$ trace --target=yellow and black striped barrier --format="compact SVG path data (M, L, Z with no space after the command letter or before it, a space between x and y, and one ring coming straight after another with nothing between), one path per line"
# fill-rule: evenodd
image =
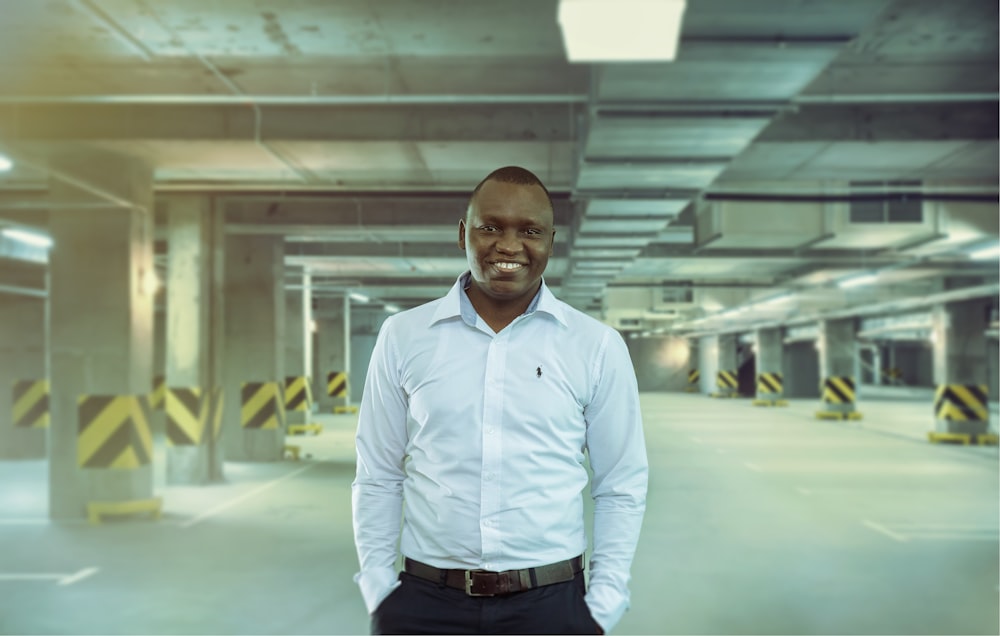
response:
M719 390L718 392L710 394L710 397L719 398L733 398L738 397L737 388L738 388L737 371L718 371L716 384Z
M313 400L310 385L309 378L304 376L291 376L285 378L285 405L286 411L303 411L307 412L311 411Z
M787 400L782 399L783 395L783 375L778 372L762 372L757 375L757 398L751 403L756 406L788 406Z
M284 427L284 403L282 385L278 382L248 382L241 385L241 424L244 429L271 430Z
M19 380L14 383L12 395L13 399L13 422L15 427L22 428L47 428L50 424L49 395L49 385L47 380Z
M149 395L80 395L78 399L78 426L77 453L79 466L85 468L133 469L150 464L152 456L152 436L150 426L151 407Z
M862 419L862 414L855 410L856 396L854 378L850 376L828 376L822 386L822 399L825 404L825 410L816 412L816 418L821 419L836 419L843 420L848 419L853 420Z
M944 384L937 386L935 397L934 410L936 419L946 421L971 421L980 422L989 420L988 390L986 385Z
M348 394L347 372L335 371L328 374L328 396L338 398L347 398ZM359 409L355 406L345 404L332 407L335 414L352 413L357 413Z
M202 443L206 422L207 409L204 398L208 396L198 387L189 388L171 387L166 390L166 406L167 422L166 433L168 444L174 446L181 446L198 445Z
M698 369L694 368L689 370L687 378L688 386L683 389L687 392L697 392L700 379L700 373Z
M347 373L342 371L333 371L328 374L327 392L329 397L347 397Z
M165 376L154 376L153 389L150 399L152 409L159 410L164 410L166 405L166 380Z

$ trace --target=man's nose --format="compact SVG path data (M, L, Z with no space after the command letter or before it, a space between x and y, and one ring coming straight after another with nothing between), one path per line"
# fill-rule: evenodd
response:
M522 243L516 232L503 232L496 242L495 247L498 251L506 253L514 253L519 252L522 248Z

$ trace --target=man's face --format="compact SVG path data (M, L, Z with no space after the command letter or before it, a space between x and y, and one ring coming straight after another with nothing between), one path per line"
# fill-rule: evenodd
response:
M466 220L459 222L459 247L466 251L473 285L482 293L495 300L512 302L534 296L554 246L553 212L547 196L542 188L536 185L521 185L490 180L484 183L470 204Z

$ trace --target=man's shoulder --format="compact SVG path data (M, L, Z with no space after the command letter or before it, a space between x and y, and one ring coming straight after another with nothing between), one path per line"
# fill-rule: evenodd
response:
M425 328L431 325L440 306L445 300L445 298L439 298L418 306L390 315L383 324L383 329L402 328L406 329Z
M613 334L618 335L617 330L596 318L580 310L575 308L564 301L556 298L556 302L559 304L565 324L570 331L574 333L582 333L602 337Z

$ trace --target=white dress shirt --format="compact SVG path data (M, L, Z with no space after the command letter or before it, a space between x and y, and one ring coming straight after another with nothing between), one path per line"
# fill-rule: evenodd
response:
M395 567L399 554L436 567L500 571L539 566L575 557L586 551L582 494L588 482L584 451L589 451L595 514L589 588L585 599L595 620L608 632L628 608L630 570L644 513L648 470L635 375L624 341L615 330L557 300L543 283L529 309L497 334L477 315L464 290L469 274L465 273L445 297L388 318L382 326L371 359L359 413L357 436L357 472L353 487L354 532L361 570L355 577L370 613L398 585Z

